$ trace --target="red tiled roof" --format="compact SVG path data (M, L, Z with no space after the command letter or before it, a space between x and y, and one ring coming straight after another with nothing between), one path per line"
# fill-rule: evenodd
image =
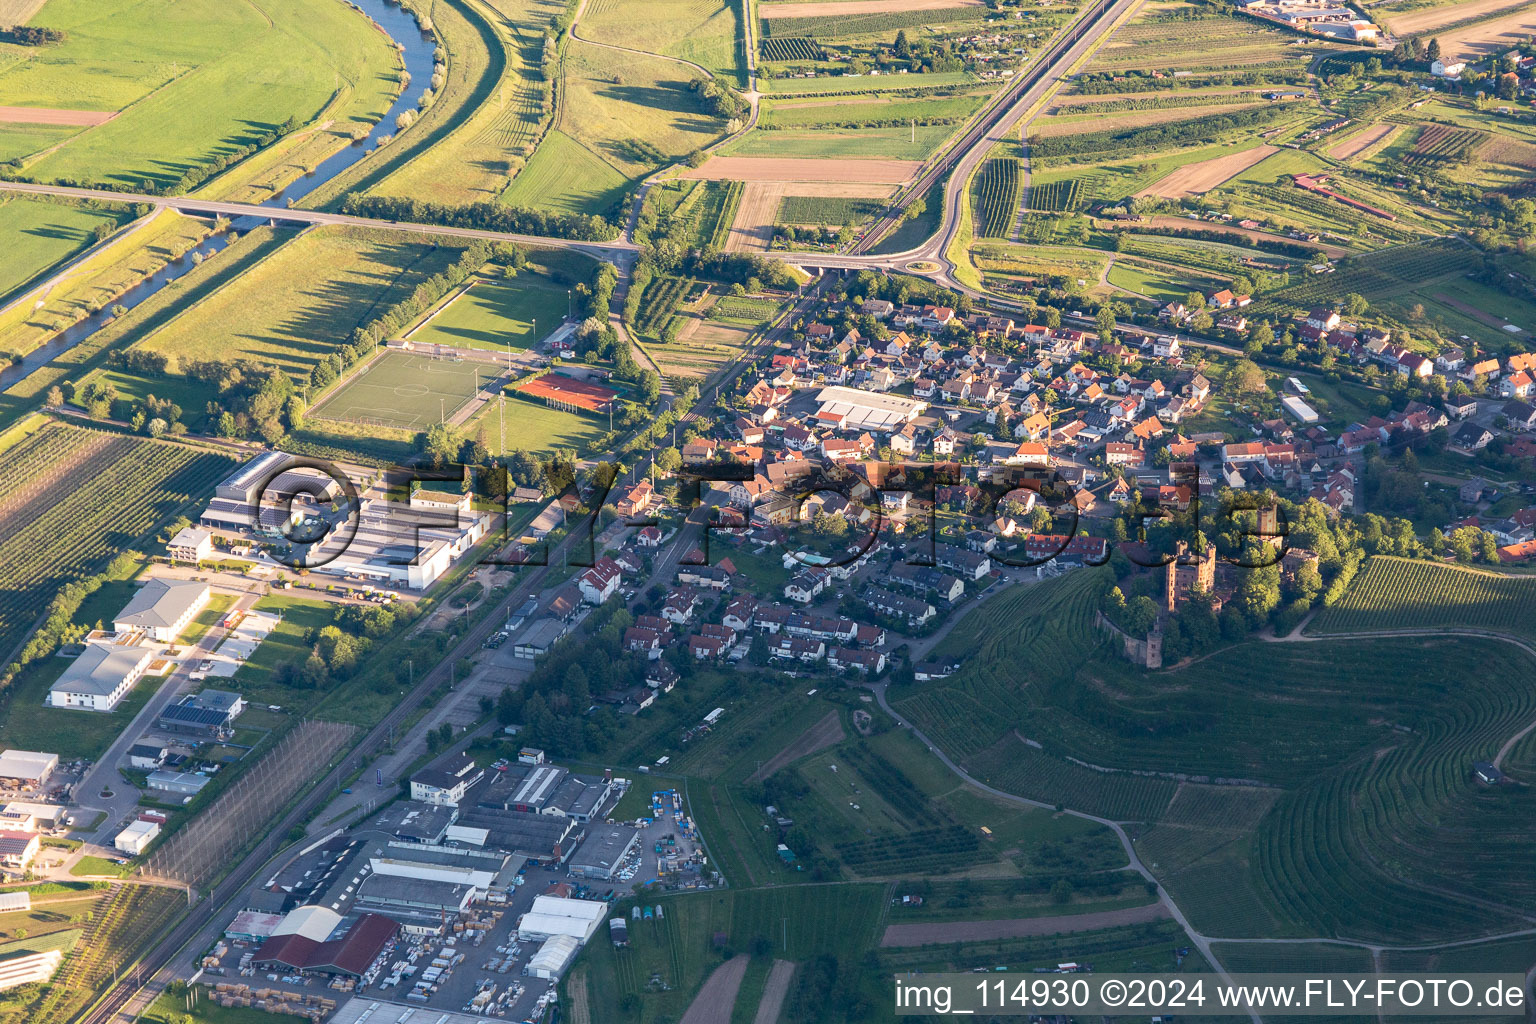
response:
M363 914L342 938L321 943L296 933L270 938L256 954L256 962L280 964L298 970L343 973L360 977L398 930L400 926L392 919L376 914Z

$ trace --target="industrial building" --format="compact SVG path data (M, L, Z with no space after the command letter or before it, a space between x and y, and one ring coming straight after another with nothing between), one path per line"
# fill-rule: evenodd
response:
M239 912L223 933L227 939L253 942L260 942L270 938L283 921L283 915L247 909Z
M640 831L634 827L623 825L595 825L570 860L568 865L570 872L578 877L592 879L611 880L639 841Z
M916 419L927 407L928 403L891 394L884 394L840 386L824 387L815 397L820 406L815 418L818 424L832 426L838 429L879 431L888 433L898 431Z
M114 617L113 628L118 633L140 633L158 642L172 643L210 601L211 591L206 583L152 579L141 587L125 607Z
M143 675L154 658L154 652L149 648L88 643L83 651L50 687L49 704L54 707L111 712Z
M567 935L555 935L544 942L539 949L530 959L527 969L527 974L536 978L552 980L560 977L575 959L584 944L574 937Z
M256 953L254 962L258 967L281 968L297 972L360 977L396 936L400 925L379 914L364 913L342 932L339 928L342 918L321 907L300 907L286 916L283 923Z
M563 898L556 896L540 896L535 899L531 909L518 921L517 934L519 941L543 941L556 936L569 936L584 945L605 921L607 916L607 904L603 902Z
M150 773L147 779L149 788L182 796L195 796L211 781L207 776L196 774L161 770Z
M568 630L567 624L555 618L541 618L530 625L526 632L514 644L513 654L516 658L535 660L547 652Z
M0 753L0 780L13 787L24 786L43 786L58 767L58 754L12 749Z
M220 485L199 520L203 527L234 534L278 538L306 520L327 527L313 550L336 556L313 570L328 575L417 590L429 588L461 556L484 536L491 518L485 513L462 510L432 498L433 491L403 502L373 498L361 499L354 508L337 482L319 471L300 466L289 469L295 458L285 453L266 453ZM342 503L339 513L330 510L336 502Z
M370 824L372 828L405 841L429 845L441 845L446 839L449 828L459 819L456 807L449 805L434 805L412 800L391 804L376 816Z
M458 823L451 827L448 834L450 840L482 848L502 850L530 861L546 864L562 863L569 855L580 836L574 835L578 823L572 818L473 806L461 807Z
M161 832L160 824L152 821L135 820L116 835L113 846L118 850L131 856L139 856Z
M585 823L596 818L615 790L611 777L603 777L574 775L562 767L545 763L530 763L520 758L517 762L491 776L488 782L469 795L477 806L566 817Z
M248 705L239 693L209 689L195 695L187 695L164 709L159 716L158 725L162 730L209 739L223 739L232 733L234 721Z

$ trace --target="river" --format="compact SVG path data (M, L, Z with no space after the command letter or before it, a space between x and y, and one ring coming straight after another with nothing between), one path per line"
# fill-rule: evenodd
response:
M396 117L405 110L415 109L432 76L436 44L432 37L422 32L414 17L397 5L380 0L346 0L380 26L402 48L402 57L411 81L365 138L343 148L260 205L285 206L306 196L364 158L378 144L381 137L394 134ZM115 318L109 309L77 322L0 372L0 390L10 387L103 328ZM224 249L229 241L222 232L209 236L193 249L127 290L112 303L111 308L132 309L193 269L198 263ZM241 234L263 222L257 218L240 218L230 226Z

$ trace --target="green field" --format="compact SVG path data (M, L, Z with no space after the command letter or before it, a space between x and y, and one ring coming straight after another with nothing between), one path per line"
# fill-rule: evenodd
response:
M876 216L883 210L884 204L876 200L827 197L788 196L781 201L776 218L776 223L798 225L827 226L856 225Z
M324 116L339 134L380 117L396 91L398 61L386 37L346 5L309 3L302 0L266 0L261 6L209 0L183 0L174 4L117 4L104 11L97 0L50 0L40 23L67 32L67 41L14 60L22 48L0 46L0 94L12 105L120 112L115 119L75 135L62 147L27 164L26 173L35 178L165 187L177 181L188 167L212 159L293 118L302 124Z
M210 226L206 222L164 210L146 224L140 225L89 257L79 262L51 288L42 303L28 302L0 314L0 351L27 352L53 334L104 306L130 286L147 277L187 249L206 234Z
M450 57L448 75L439 98L412 133L410 160L391 153L391 169L370 191L386 195L416 198L430 193L434 201L451 204L491 201L505 188L510 175L520 169L540 135L549 84L543 66L543 30L566 6L558 0L474 0L464 5L435 5L432 17Z
M953 96L885 97L877 98L859 97L857 101L841 102L834 99L824 100L764 101L759 123L771 129L782 129L849 126L855 127L872 122L906 122L913 118L925 120L949 119L954 124L970 116L986 98L986 92L978 91Z
M125 206L115 209L98 209L8 195L0 203L0 242L8 256L0 265L0 306L27 284L46 275L49 270L89 247L94 241L93 229L103 225L114 229L131 216Z
M741 35L739 4L733 0L590 0L578 29L583 38L633 49L670 55L700 65L711 72L727 76L743 87L746 83L738 40Z
M722 148L722 154L741 156L768 156L806 158L880 158L922 160L936 150L956 129L949 125L932 126L920 125L915 128L881 127L854 129L809 129L753 130Z
M731 954L760 950L762 955L797 961L824 955L854 957L876 945L884 895L883 887L871 885L839 885L835 886L732 890L664 898L662 919L629 921L629 903L616 905L629 923L630 947L616 951L609 942L590 942L581 956L595 1007L615 1007L631 996L638 1009L630 1019L647 1024L678 1020L711 970ZM647 984L656 975L663 985Z
M593 444L608 433L608 418L575 413L552 408L508 393L504 403L488 402L479 414L466 425L465 431L472 434L483 427L494 452L500 445L502 416L505 424L506 450L521 449L534 453L552 453L558 449L572 448L584 455L595 455Z
M419 431L454 414L506 369L493 364L419 355L401 351L386 351L352 375L309 412L312 418Z
M1446 630L1461 629L1484 630L1536 639L1536 579L1503 575L1490 571L1447 566L1388 556L1373 556L1340 601L1317 614L1307 632L1320 635L1405 629Z
M314 691L299 692L279 682L279 669L286 664L301 665L312 649L304 640L310 633L333 623L337 606L331 603L297 596L271 594L262 598L252 607L256 610L279 616L279 622L236 673L232 680L253 705L277 704L288 708L295 704L307 705L319 697ZM255 725L260 719L242 719L242 724Z
M549 279L526 270L513 279L477 277L467 289L405 336L413 345L434 345L502 351L530 349L552 333L564 320L569 302L568 290Z
M183 367L197 360L248 358L272 364L303 380L313 365L346 341L354 330L402 299L409 297L418 284L449 267L461 254L461 243L414 241L410 236L347 229L323 228L304 232L137 343L144 350L175 355Z
M559 87L563 94L552 130L501 197L503 203L586 214L608 214L632 182L717 139L725 125L705 115L688 83L696 73L666 58L620 52L572 40L567 44Z

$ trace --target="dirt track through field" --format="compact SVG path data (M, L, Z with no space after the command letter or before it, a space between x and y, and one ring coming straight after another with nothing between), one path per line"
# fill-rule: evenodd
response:
M711 156L702 166L684 172L681 177L689 179L736 180L748 182L811 182L829 185L848 184L876 184L899 185L910 181L922 166L921 162L885 159L802 159L769 157Z
M1145 923L1164 919L1170 916L1164 904L1155 903L1142 907L1076 915L1000 920L888 925L881 940L881 947L919 946L931 943L969 942L1050 935L1069 932L1078 932Z
M1399 130L1401 126L1390 124L1380 124L1334 146L1328 152L1331 157L1340 160L1350 160L1388 136Z
M762 252L769 247L781 202L787 196L811 196L861 198L883 198L890 193L890 187L852 182L808 182L750 181L746 184L724 247L727 252Z
M759 767L746 781L750 783L759 781L770 777L782 768L794 761L841 742L845 736L839 713L835 711L829 713L772 758Z
M1405 38L1460 21L1506 9L1512 10L1528 2L1528 0L1460 0L1458 2L1412 11L1397 17L1387 12L1382 17L1388 29L1395 35Z
M737 955L714 970L704 984L681 1019L680 1024L730 1024L736 998L750 958L745 955Z
M870 14L923 11L982 5L982 0L829 0L829 2L807 2L763 3L758 5L758 13L762 19L798 17L846 17Z
M1433 297L1438 301L1490 327L1502 330L1510 323L1489 312L1479 309L1443 293L1437 293Z
M1203 194L1258 164L1278 150L1275 146L1261 145L1251 149L1180 167L1138 193L1138 197L1153 196L1169 199L1176 199Z
M796 963L776 959L773 963L763 991L761 999L753 1020L753 1024L777 1024L788 989L796 968Z
M0 106L0 122L87 127L101 124L116 117L117 111L89 111L54 108Z

